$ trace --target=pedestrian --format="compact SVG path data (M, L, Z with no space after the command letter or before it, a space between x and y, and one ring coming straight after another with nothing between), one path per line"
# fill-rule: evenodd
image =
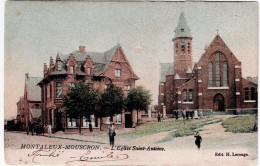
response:
M110 125L108 135L109 133L109 138L110 146L114 147L114 142L115 142L114 138L116 135L114 123L111 123Z
M191 117L191 119L193 119L194 113L193 109L190 113Z
M161 119L160 113L160 111L157 116L158 120L159 123L160 121L160 117Z
M163 122L163 115L161 113L160 118L160 122Z
M186 113L187 112L183 109L182 113L183 119L185 119Z
M188 111L186 111L186 118L188 121L189 117L190 112Z
M256 113L255 118L255 124L253 128L253 131L257 131L258 129L258 115Z
M178 120L178 111L176 109L176 120Z
M93 132L92 122L89 122L89 131L92 132Z
M202 137L200 136L199 132L195 132L197 133L193 136L196 138L195 143L198 148L199 149L200 149L200 145L202 141Z
M52 135L52 128L51 124L49 125L48 126L48 135L51 139Z

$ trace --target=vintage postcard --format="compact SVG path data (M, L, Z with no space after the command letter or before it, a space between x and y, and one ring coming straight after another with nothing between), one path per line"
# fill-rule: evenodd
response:
M13 165L203 165L218 166L222 165L253 166L258 164L258 29L258 20L259 6L257 2L137 2L37 1L5 1L4 24L4 149L5 163Z

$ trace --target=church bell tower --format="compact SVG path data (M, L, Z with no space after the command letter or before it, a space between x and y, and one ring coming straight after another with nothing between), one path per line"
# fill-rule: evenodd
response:
M172 40L174 44L174 76L180 78L187 78L187 73L191 71L192 69L192 62L193 64L192 55L192 38L189 26L187 24L183 13L181 13L179 19L179 21L177 27L174 32L175 32L175 35L173 39Z

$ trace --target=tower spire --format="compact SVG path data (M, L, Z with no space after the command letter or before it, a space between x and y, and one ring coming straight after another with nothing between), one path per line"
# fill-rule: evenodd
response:
M175 39L181 37L187 37L192 38L190 31L190 29L187 23L186 22L186 18L185 20L184 14L185 13L181 12L178 23L177 27L174 32L175 32L175 35L173 39Z

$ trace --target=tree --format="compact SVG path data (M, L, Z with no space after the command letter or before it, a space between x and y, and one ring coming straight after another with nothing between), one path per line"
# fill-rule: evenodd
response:
M101 96L100 104L103 116L108 116L110 117L112 122L113 122L113 116L117 114L121 114L123 109L124 109L124 97L122 89L115 86L116 85L111 84L109 85L108 85L105 91Z
M148 110L148 107L151 102L151 96L150 91L145 89L145 88L141 86L137 86L136 88L130 91L126 99L126 109L130 111L137 110L137 125L139 124L138 121L138 112L141 110Z
M65 101L64 106L66 107L66 111L67 115L75 119L79 117L80 118L79 123L79 133L81 133L82 119L84 115L89 121L90 123L90 116L100 109L99 104L99 103L101 96L100 92L94 89L91 85L86 85L83 81L79 83L75 83L75 86L70 88L70 90L65 97Z

